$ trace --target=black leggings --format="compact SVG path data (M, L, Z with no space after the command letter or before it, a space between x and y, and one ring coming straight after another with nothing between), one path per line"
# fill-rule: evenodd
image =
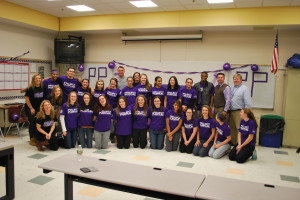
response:
M237 155L237 151L236 149L237 145L235 145L232 149L229 154L229 159L232 161L236 161L238 163L243 163L247 161L252 155L255 148L255 146L248 144L242 148L238 154Z
M138 148L140 146L141 149L144 149L147 145L147 129L133 129L133 134L132 136L133 140L133 144L134 148Z
M35 115L33 115L32 115L30 110L28 106L25 106L25 112L27 117L30 124L29 125L29 133L30 139L35 137L35 136L37 132L36 126L36 122ZM35 114L37 113L37 109L36 112Z
M191 154L193 151L194 145L196 141L196 136L187 146L184 144L184 140L182 137L181 140L179 147L179 151L182 153L186 153Z
M127 149L130 147L131 137L131 135L118 135L116 136L117 138L117 148L122 149L124 148Z

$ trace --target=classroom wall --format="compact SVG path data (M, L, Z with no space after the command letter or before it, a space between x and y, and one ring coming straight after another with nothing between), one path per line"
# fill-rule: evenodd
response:
M11 57L15 57L21 55L26 52L30 50L30 53L21 58L48 60L54 60L54 40L56 33L43 31L38 30L30 28L26 28L22 26L18 26L1 22L0 23L0 56ZM0 91L0 97L7 96L15 96L20 95L19 91ZM37 63L31 66L44 66L49 68L52 67L48 64L39 64ZM50 71L50 69L46 69L46 71ZM33 69L33 73L31 75L35 73Z
M113 60L126 61L203 61L228 62L234 64L250 64L267 65L271 64L276 31L204 31L202 41L161 41L122 42L120 38L121 34L93 34L85 35L86 43L86 55L85 60L88 62L108 62ZM287 31L281 30L279 33L279 50L280 58L279 65L281 69L276 78L274 110L260 109L255 109L255 114L259 122L261 115L267 114L284 115L284 110L283 105L285 100L284 96L285 86L285 61L295 53L300 53L300 31ZM193 71L189 69L183 68L184 71ZM200 67L198 71L206 70ZM130 68L129 71L128 75L132 75Z

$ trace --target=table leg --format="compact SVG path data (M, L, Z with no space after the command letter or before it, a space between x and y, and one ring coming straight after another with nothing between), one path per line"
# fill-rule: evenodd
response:
M65 195L65 200L73 200L73 181L71 177L71 175L66 174L64 175L64 179Z
M6 195L2 197L0 197L0 200L9 200L14 199L15 195L15 191L14 176L14 149L12 148L2 151L1 152L0 158L1 162L1 166L4 166L6 169Z

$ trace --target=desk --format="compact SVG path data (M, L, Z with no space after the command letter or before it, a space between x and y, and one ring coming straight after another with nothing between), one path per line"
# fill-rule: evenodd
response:
M1 142L0 145L0 165L6 168L6 195L2 197L0 197L0 200L9 200L14 199L15 195L14 173L14 149L13 145Z
M18 103L20 104L12 105L8 105L0 104L0 109L3 110L3 114L4 128L3 134L5 135L6 133L6 121L7 123L6 110L7 110L11 107L21 105L25 103Z
M247 200L299 200L300 196L300 189L289 188L280 186L266 185L261 183L257 183L248 181L220 177L208 175L196 194L197 199L221 200L242 200L240 199Z
M44 173L48 173L52 171L55 171L64 173L65 200L69 200L73 199L73 181L84 183L117 190L152 197L164 199L177 200L194 199L197 191L205 178L205 176L198 174L165 169L156 168L110 160L100 159L93 157L83 156L82 162L77 162L77 156L75 153L60 157L50 161L40 164L38 168L43 168ZM91 165L99 170L98 172L83 173L79 168L86 167L90 167Z

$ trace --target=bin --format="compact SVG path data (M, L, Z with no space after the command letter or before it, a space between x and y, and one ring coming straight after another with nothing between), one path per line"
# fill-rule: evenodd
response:
M260 124L259 143L261 146L268 147L279 148L282 144L283 133L285 122L283 117L275 115L262 115L261 117Z

